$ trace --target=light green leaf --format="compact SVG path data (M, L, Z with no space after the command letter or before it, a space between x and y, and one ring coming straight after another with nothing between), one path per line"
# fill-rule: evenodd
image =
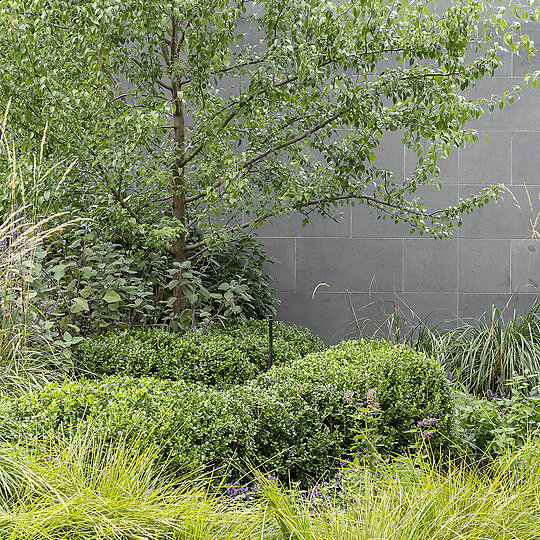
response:
M121 301L122 299L120 295L116 292L113 290L108 290L103 297L104 300L108 303L116 303Z

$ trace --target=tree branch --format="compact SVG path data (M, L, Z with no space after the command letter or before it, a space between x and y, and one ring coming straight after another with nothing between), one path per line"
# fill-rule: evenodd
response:
M165 82L158 79L155 79L153 82L157 84L163 88L171 92L172 92L172 86L166 84ZM138 60L132 56L130 56L130 58L139 68L143 69L143 64ZM169 65L168 62L167 65Z
M346 113L350 109L346 109L336 113L319 124L315 126L306 132L280 144L244 162L241 168L247 168L253 164L269 155L303 140L307 138Z

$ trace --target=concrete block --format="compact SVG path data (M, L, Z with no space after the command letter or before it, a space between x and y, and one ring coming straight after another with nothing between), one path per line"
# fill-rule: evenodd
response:
M373 163L376 167L393 172L397 182L402 182L404 177L404 152L405 148L402 142L403 136L403 132L384 132L381 141L379 148L375 150L376 158Z
M516 185L530 184L540 185L540 133L536 132L519 132L512 135L512 183Z
M256 231L258 238L271 237L350 237L350 228L351 212L350 207L345 206L338 209L336 220L326 216L324 217L316 213L309 214L309 222L305 227L301 226L306 215L295 213L288 215L283 215L273 218Z
M265 270L274 278L275 282L274 287L279 291L295 291L295 239L291 238L266 238L258 240L268 255L276 259L276 263L265 263Z
M523 240L511 240L511 287L512 291L520 293L540 293L540 240L525 239Z
M459 150L459 183L464 184L498 184L500 183L511 184L511 133L507 132L490 132L488 142L486 142L485 134L479 134L479 138L478 143L470 145L468 147Z
M392 221L388 215L385 219L377 219L378 215L376 211L371 211L370 207L362 204L352 208L352 236L362 238L398 238L421 237L417 231L410 235L411 225L401 222L397 224ZM448 184L444 183L440 191L437 185L429 186L420 186L414 195L409 196L409 199L420 196L424 196L424 202L423 206L431 211L443 209L448 206L454 206L458 201L458 189L457 184Z
M330 239L326 238L316 239L301 238L297 240L296 290L312 292L319 283L328 283L330 292L367 292L371 290L388 291L401 291L402 275L402 240L382 239L377 240L367 239Z
M403 273L403 292L455 292L457 287L457 269L458 241L454 238L435 240L427 238L404 239L403 258L404 262Z
M313 298L311 293L293 293L287 292L278 294L281 303L277 311L277 319L307 328L321 337L327 345L332 345L346 338L351 329L350 324L351 318L347 294L317 293Z
M523 314L529 311L538 297L536 294L530 294L524 293L522 294L460 294L458 310L460 320L460 324L467 323L474 323L474 319L478 319L485 313L491 317L494 305L496 306L501 314L503 320L509 320L513 315L514 311L519 314Z
M521 87L521 97L511 105L506 105L500 112L497 107L491 115L487 111L487 105L482 106L486 112L480 119L471 122L470 127L482 131L537 131L540 124L540 107L538 107L538 92L530 88L525 87L522 77L502 77L498 78L489 78L480 82L475 90L470 93L470 98L486 97L490 98L492 94L501 97L506 90L510 91L516 85Z
M417 292L412 293L402 293L400 296L401 308L404 318L411 322L411 327L419 324L425 322L428 328L433 329L437 328L442 331L456 327L457 309L457 296L456 292L449 293Z
M492 240L484 239L480 240L459 238L459 270L458 281L459 293L510 293L510 249L509 240Z
M522 186L511 186L506 190L501 190L498 202L492 201L482 208L476 209L471 214L463 216L463 225L459 231L460 238L473 238L478 239L485 238L506 239L504 238L520 239L531 237L531 228L534 224L537 215L540 210L540 202L537 195L540 191L540 186L528 186L529 196L527 196L527 190ZM478 194L483 186L477 185L459 185L459 197L464 199L473 194ZM529 197L531 198L532 210L529 204ZM537 227L540 231L540 221Z
M371 207L364 204L358 204L351 208L351 229L353 237L364 238L401 238L409 236L411 226L402 222L396 224L388 215L379 213Z

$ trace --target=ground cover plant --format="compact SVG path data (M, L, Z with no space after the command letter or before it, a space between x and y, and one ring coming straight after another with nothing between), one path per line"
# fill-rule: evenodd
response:
M488 452L494 455L524 446L530 438L537 439L540 435L540 389L536 388L532 389L525 377L516 376L506 387L505 392L497 393L489 390L482 399L466 393L458 393L458 421L462 434L462 438L473 451L482 454Z

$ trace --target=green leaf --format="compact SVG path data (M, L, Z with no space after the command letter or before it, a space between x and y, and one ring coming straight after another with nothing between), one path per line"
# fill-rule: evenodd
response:
M122 299L120 295L116 292L113 290L108 290L103 297L104 300L108 303L116 303L121 301Z
M89 311L90 308L86 299L81 297L77 297L72 300L74 301L73 302L70 311L73 313L78 313L82 311Z
M195 292L188 288L185 288L184 293L184 294L187 299L192 305L195 304L196 301L198 296Z
M191 309L186 309L181 313L180 320L181 325L185 328L190 324L192 317L192 313L193 313Z

